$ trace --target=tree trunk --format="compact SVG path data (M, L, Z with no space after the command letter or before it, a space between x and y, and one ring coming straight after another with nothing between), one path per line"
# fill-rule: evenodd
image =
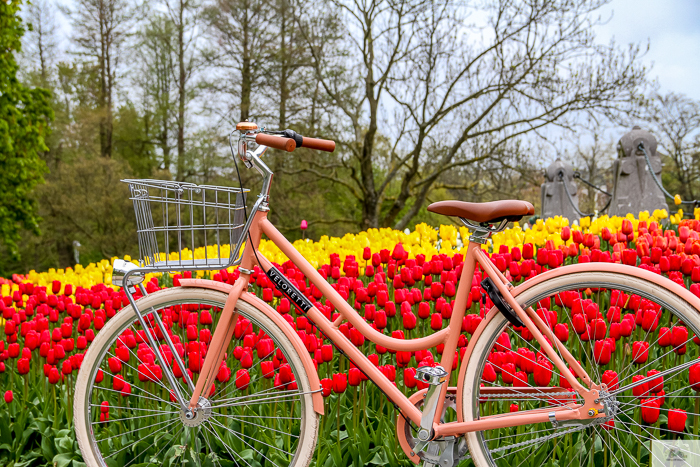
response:
M112 157L113 129L112 100L113 88L113 76L111 66L111 54L112 38L111 33L106 36L107 41L105 49L106 53L106 58L105 62L106 68L107 85L106 90L106 106L105 110L106 114L105 143L104 156L108 157Z
M280 129L284 129L286 126L286 103L289 95L288 84L288 69L286 43L286 0L280 0L280 35L281 39L280 50L280 91L279 124Z
M186 78L184 32L184 8L183 0L179 1L179 21L177 25L178 31L178 107L177 130L177 149L178 153L177 170L176 178L179 180L184 180L185 164L185 145L184 136L185 118L186 96Z
M242 47L243 53L241 75L241 91L240 114L240 121L245 121L249 119L250 115L251 79L252 81L251 64L250 35L250 31L248 23L248 13L247 11L242 25L243 29L243 40Z
M99 7L100 47L100 54L98 62L100 77L100 87L98 99L98 104L101 112L99 125L100 141L100 150L101 156L108 157L107 129L106 106L107 102L106 95L107 90L106 63L107 46L106 15L104 2L100 2Z

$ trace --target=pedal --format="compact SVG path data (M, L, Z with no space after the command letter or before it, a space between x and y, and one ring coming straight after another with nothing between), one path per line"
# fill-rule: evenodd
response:
M459 459L458 451L456 442L457 438L453 436L445 437L445 445L442 453L439 460L439 467L452 467L455 465L455 461Z
M481 281L481 287L485 290L496 308L504 315L513 326L519 327L523 327L525 326L510 305L506 303L501 294L493 282L491 278L487 277Z
M433 437L433 423L441 390L441 386L446 382L448 374L443 367L439 366L431 367L425 366L417 368L416 375L416 379L428 384L429 388L424 399L421 421L421 427L417 436L420 441L416 446L416 452L423 450L428 443Z

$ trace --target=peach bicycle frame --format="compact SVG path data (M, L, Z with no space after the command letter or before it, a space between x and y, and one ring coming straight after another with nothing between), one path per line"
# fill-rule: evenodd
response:
M356 347L338 330L341 323L347 321L369 340L384 347L398 351L414 351L428 349L439 344L445 344L440 363L447 372L451 373L476 264L491 278L506 301L514 310L560 373L584 399L584 404L569 404L544 410L510 414L506 413L471 421L463 421L460 410L457 422L441 423L440 416L448 386L443 384L433 424L435 436L447 436L508 427L551 422L550 416L553 412L557 421L588 419L588 408L603 409L602 403L596 401L600 387L595 384L580 365L557 338L546 323L530 308L524 311L509 291L512 286L477 244L469 243L456 295L455 306L448 327L429 336L407 340L389 337L371 327L267 219L267 212L257 210L250 229L251 245L245 244L240 268L251 271L258 261L265 271L273 265L257 250L263 233L284 253L336 308L340 318L331 323L315 306L308 310L307 317L340 349L398 406L406 417L419 426L421 421L421 411ZM231 340L237 316L233 311L237 301L248 286L250 275L243 271L232 287L215 331L190 403L191 408L196 407L201 394L207 394L213 383L221 360ZM462 366L466 366L475 342L479 337L477 330L465 354ZM464 382L462 371L457 390L460 399ZM568 368L567 364L581 377L582 385ZM486 319L490 320L497 311L493 308ZM547 339L556 346L564 360L560 357Z

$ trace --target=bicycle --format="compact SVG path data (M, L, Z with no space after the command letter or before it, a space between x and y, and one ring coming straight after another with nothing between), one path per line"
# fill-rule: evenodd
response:
M700 334L700 300L673 281L640 268L608 263L584 263L552 269L514 286L493 264L481 246L507 225L535 212L526 201L501 201L479 204L448 200L429 205L428 211L459 218L471 231L449 325L430 335L414 339L391 338L369 324L267 219L272 172L261 159L268 147L292 152L297 146L333 152L336 143L303 137L291 131L272 132L246 121L236 125L237 142L230 138L232 154L263 177L262 189L248 216L244 189L150 180L128 180L136 210L141 261L138 265L120 260L114 262L113 284L125 287L129 302L99 333L86 354L75 386L75 423L78 442L87 466L142 465L192 462L196 465L310 465L324 408L319 377L306 344L282 314L248 291L250 281L272 285L314 325L314 339L325 336L400 409L396 434L409 460L426 465L518 465L528 459L537 464L648 465L658 456L651 441L666 447L674 440L698 441L698 382L689 378L700 371L693 336ZM407 397L339 329L345 322L373 343L398 352L413 352L444 345L439 365L418 367L416 378L427 387ZM224 269L239 266L228 283L194 278L180 279L180 286L147 294L142 282L146 272ZM472 334L458 367L457 386L448 387L470 298L487 303L494 303ZM270 263L258 249L263 233L297 266L291 279ZM335 319L298 288L298 270L337 311ZM666 401L691 406L681 429ZM483 272L480 296L474 298L473 278ZM207 246L204 259L191 256L197 244ZM612 361L617 373L600 372ZM696 451L680 448L687 456L699 456Z

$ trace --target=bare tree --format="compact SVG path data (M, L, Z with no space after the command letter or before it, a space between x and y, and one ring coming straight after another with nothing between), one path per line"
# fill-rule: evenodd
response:
M623 51L614 45L596 45L593 33L597 10L605 0L549 0L534 2L489 1L472 7L446 2L423 2L419 0L369 0L350 2L335 0L330 3L343 10L348 36L356 61L344 68L350 82L362 82L362 86L350 86L326 77L320 82L339 108L350 131L342 144L349 154L336 169L321 175L346 187L362 206L361 228L392 226L402 229L419 212L436 182L449 170L482 161L498 151L500 146L529 134L538 135L544 128L555 125L566 128L582 113L617 113L632 105L646 72L637 65L640 49L635 46ZM375 145L382 123L392 143L390 152L378 155ZM322 77L332 63L313 53L317 74ZM313 42L316 31L301 18L312 52L320 46ZM480 24L470 24L470 16L479 16ZM484 143L466 145L474 139ZM480 148L475 154L469 148ZM344 169L348 176L338 175Z
M681 195L684 200L695 200L700 198L700 102L691 99L681 94L670 93L664 96L656 94L651 101L648 118L652 123L652 131L658 139L660 152L672 160L673 164L669 171L674 179L672 190Z
M97 104L101 114L99 126L100 140L100 152L103 157L111 157L113 149L113 109L118 67L121 52L120 48L129 34L137 16L138 8L129 0L78 0L69 7L60 7L63 12L71 19L73 28L73 40L78 47L78 53L95 60L99 78L99 90L97 98Z
M30 28L23 38L24 46L23 55L35 62L43 85L47 84L51 70L57 55L58 47L57 33L58 27L56 23L56 8L46 0L35 0L27 4L25 16L26 21L30 24Z
M160 149L162 156L161 167L170 172L172 163L171 152L173 145L171 141L173 127L172 122L175 118L175 103L177 98L173 95L178 86L173 71L175 67L175 49L174 44L176 36L174 25L170 19L162 15L154 15L141 33L139 52L139 59L143 72L134 76L135 83L142 89L144 113L152 116L153 136L154 141Z
M274 5L268 0L214 0L205 12L210 28L210 33L213 40L208 56L209 63L218 71L207 83L209 91L216 95L224 97L224 102L219 104L215 109L226 121L230 118L237 121L250 119L254 100L265 100L264 95L256 93L264 84L263 76L270 66L270 56L275 37L274 22ZM256 117L274 115L270 113L265 115L257 114ZM271 111L272 105L259 107L268 107L267 112Z
M189 102L194 98L196 88L193 84L193 79L197 70L203 63L198 44L201 34L200 26L203 10L202 2L196 0L163 0L175 31L174 47L175 65L173 70L177 89L177 151L178 155L176 176L177 180L183 180L192 175L186 165L187 157L185 143L185 133L188 125L186 114Z

